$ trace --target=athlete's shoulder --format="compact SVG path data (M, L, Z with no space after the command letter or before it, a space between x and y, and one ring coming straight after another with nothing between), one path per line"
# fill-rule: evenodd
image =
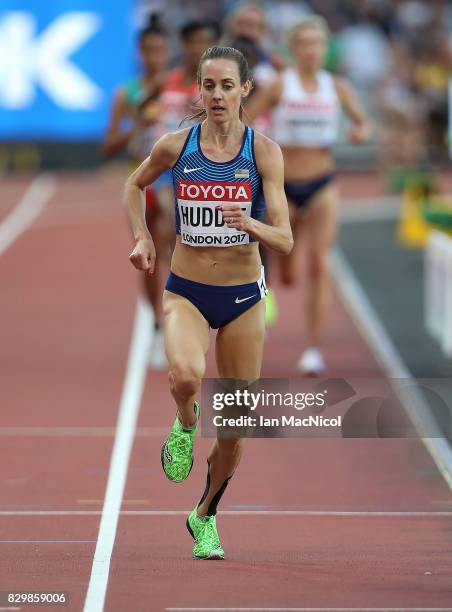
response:
M166 133L160 137L153 147L153 155L166 160L169 166L174 165L179 157L189 134L191 127L172 132Z
M126 91L136 91L141 85L141 80L140 78L137 74L135 77L131 78L124 82L123 83L121 87Z
M254 143L255 151L264 154L275 154L281 152L281 148L276 142L262 133L254 129Z
M142 93L142 85L141 80L139 76L136 77L131 79L123 83L123 84L118 91L121 91L121 95L122 95L126 104L130 107L134 107L139 103Z
M292 63L290 63L284 68L278 72L278 73L281 78L282 79L289 76L293 76L297 72L296 70L296 66Z
M280 146L274 141L258 131L254 131L254 153L257 165L259 170L271 167L273 165L279 166L282 162L282 154Z
M278 73L279 78L282 85L293 85L294 81L297 84L299 80L298 75L296 68L292 63Z

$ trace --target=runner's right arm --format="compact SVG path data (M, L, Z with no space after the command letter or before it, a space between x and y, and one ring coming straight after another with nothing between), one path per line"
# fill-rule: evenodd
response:
M165 134L155 143L149 156L142 163L129 177L126 182L124 192L124 203L128 214L131 227L136 244L129 258L137 269L147 271L151 274L154 272L156 255L152 237L147 227L145 217L145 204L143 194L145 187L151 184L162 174L173 166L179 155L187 136L188 128L175 133Z

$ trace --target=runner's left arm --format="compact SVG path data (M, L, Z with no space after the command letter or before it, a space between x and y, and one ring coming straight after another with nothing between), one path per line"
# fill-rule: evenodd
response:
M372 134L372 128L363 111L356 95L349 83L344 79L340 77L335 77L334 81L338 97L345 112L353 124L348 130L348 137L351 142L355 144L360 144L368 141Z
M238 205L223 205L219 207L227 226L246 231L253 238L267 247L280 253L287 254L293 249L293 238L289 218L288 205L284 190L284 170L283 159L280 147L274 142L262 135L256 133L255 144L255 152L256 162L262 181L267 214L271 224L266 224L246 215ZM233 223L228 222L232 217Z

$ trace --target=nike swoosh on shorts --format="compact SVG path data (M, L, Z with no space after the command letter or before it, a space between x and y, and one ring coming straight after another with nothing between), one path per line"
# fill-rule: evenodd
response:
M256 294L252 294L254 295L244 298L240 299L237 297L236 296L235 302L236 304L240 304L240 303L248 300L254 297L255 297Z

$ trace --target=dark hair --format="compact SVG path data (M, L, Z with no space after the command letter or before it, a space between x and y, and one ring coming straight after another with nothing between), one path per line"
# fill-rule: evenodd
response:
M149 18L147 26L140 31L138 36L140 43L147 35L159 35L164 37L167 36L167 32L162 23L160 15L156 13L152 13Z
M248 37L244 36L239 36L227 41L228 46L232 47L241 52L245 58L251 70L254 66L258 64L261 58L261 51L259 46L256 41Z
M205 30L210 30L212 33L214 38L217 38L219 34L218 29L215 25L210 22L206 21L190 21L183 26L179 31L179 35L185 43L194 33Z
M199 87L201 84L201 76L203 63L208 60L219 59L228 59L234 61L237 65L239 73L240 81L242 85L247 81L252 79L248 64L243 54L239 50L232 47L214 46L207 49L203 54L200 59L197 72L197 80Z
M201 57L198 65L197 76L197 80L198 86L201 86L201 79L202 67L205 61L216 59L228 59L235 62L237 64L241 86L248 81L252 81L252 76L247 61L242 53L238 50L232 47L213 46L206 50ZM205 109L200 109L195 106L193 108L193 113L184 118L183 123L186 121L201 120L206 119L206 113ZM240 106L240 119L242 116L242 106Z

